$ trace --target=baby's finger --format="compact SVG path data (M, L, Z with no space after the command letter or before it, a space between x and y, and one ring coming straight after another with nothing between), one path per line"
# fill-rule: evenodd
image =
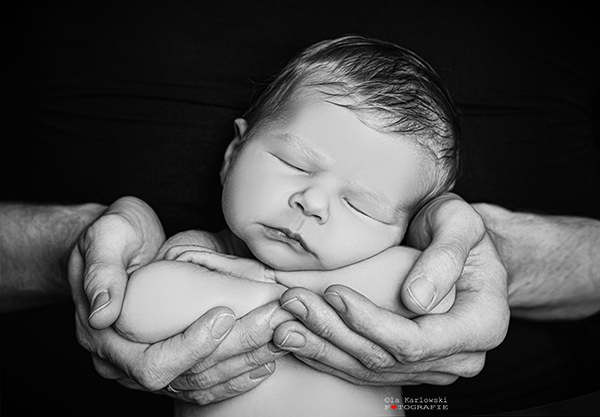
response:
M191 262L202 266L210 270L234 277L256 281L275 283L274 271L263 264L255 260L223 254L204 248L196 246L176 246L168 250L166 256L170 256L177 261Z
M164 255L164 259L169 260L177 260L183 253L191 251L196 251L200 252L209 250L205 248L197 245L175 245L177 246L172 246L166 251Z

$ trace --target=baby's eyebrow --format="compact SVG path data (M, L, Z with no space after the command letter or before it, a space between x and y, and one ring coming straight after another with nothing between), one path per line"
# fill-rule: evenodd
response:
M351 182L346 185L352 190L352 192L366 199L372 203L376 205L387 212L393 214L394 217L398 215L403 210L386 198L379 195L368 188L356 182Z
M295 148L311 160L326 167L333 165L335 161L330 156L323 153L313 148L305 141L300 137L294 134L287 132L278 132L274 134L275 137L284 141Z
M278 139L282 140L299 151L312 161L317 163L326 167L332 166L335 161L331 156L327 155L312 147L300 137L290 132L277 132L273 135ZM370 189L354 181L347 183L347 187L351 190L353 194L360 195L386 212L391 213L395 220L399 214L403 213L403 208L393 203L386 198L381 196Z

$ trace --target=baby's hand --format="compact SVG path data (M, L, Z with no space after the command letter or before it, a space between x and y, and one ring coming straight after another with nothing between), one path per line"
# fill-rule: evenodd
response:
M201 246L193 245L178 245L168 249L164 257L167 260L172 260L186 262L190 262L201 266L209 270L219 272L223 274L238 278L267 283L277 283L275 279L275 271L267 266L256 260L229 255L220 253Z

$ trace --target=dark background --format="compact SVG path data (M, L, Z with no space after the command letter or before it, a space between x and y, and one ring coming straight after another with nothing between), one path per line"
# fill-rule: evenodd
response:
M84 3L23 5L7 18L16 22L8 38L8 108L2 150L0 199L41 203L109 203L126 194L144 198L157 212L169 235L191 228L218 230L223 227L218 172L224 150L233 135L233 119L240 117L268 81L297 51L315 42L351 33L375 37L412 49L432 64L449 88L461 112L463 173L455 190L470 202L489 202L513 209L600 219L598 112L599 51L594 2L421 2L417 1L367 2L179 2L149 2L91 5ZM8 415L39 415L52 410L64 415L96 414L131 415L171 413L170 398L127 390L95 374L89 354L75 341L73 305L67 304L2 315L1 340L2 409ZM600 326L597 316L580 322L540 323L513 320L505 343L488 354L485 370L474 379L462 379L449 387L407 387L404 394L411 397L447 397L450 412L461 414L496 413L547 404L600 390L597 376Z

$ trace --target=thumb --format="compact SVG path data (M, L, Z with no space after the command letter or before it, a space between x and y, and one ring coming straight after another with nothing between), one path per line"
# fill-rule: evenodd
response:
M126 284L128 279L127 273L122 266L99 262L89 265L85 278L86 284L85 292L90 303L90 312L88 318L89 325L96 329L102 329L111 325L116 321L120 314L125 293Z
M76 295L74 290L74 300L81 314L87 314L89 325L96 329L105 329L114 323L120 314L128 277L123 258L114 251L107 248L101 250L95 240L90 238L87 232L73 250L69 264L69 274L72 287L79 287ZM88 310L84 311L88 305Z
M417 314L423 314L432 311L447 295L454 296L454 285L460 276L472 246L468 242L461 243L449 237L442 237L435 240L424 250L407 277L402 286L401 297L405 307Z
M111 268L98 262L86 264L80 245L78 243L71 253L68 266L68 277L73 299L78 315L83 322L87 316L89 325L96 329L103 329L115 322L120 313L125 281L123 276L115 280ZM119 285L119 281L123 281L123 285ZM119 275L118 269L115 273Z
M404 304L408 309L418 314L430 312L436 307L453 288L456 282L461 275L466 261L472 249L481 242L485 233L485 228L482 218L472 207L459 197L448 192L434 200L419 213L411 225L411 236L423 251L419 258L412 268L402 286L401 296Z

